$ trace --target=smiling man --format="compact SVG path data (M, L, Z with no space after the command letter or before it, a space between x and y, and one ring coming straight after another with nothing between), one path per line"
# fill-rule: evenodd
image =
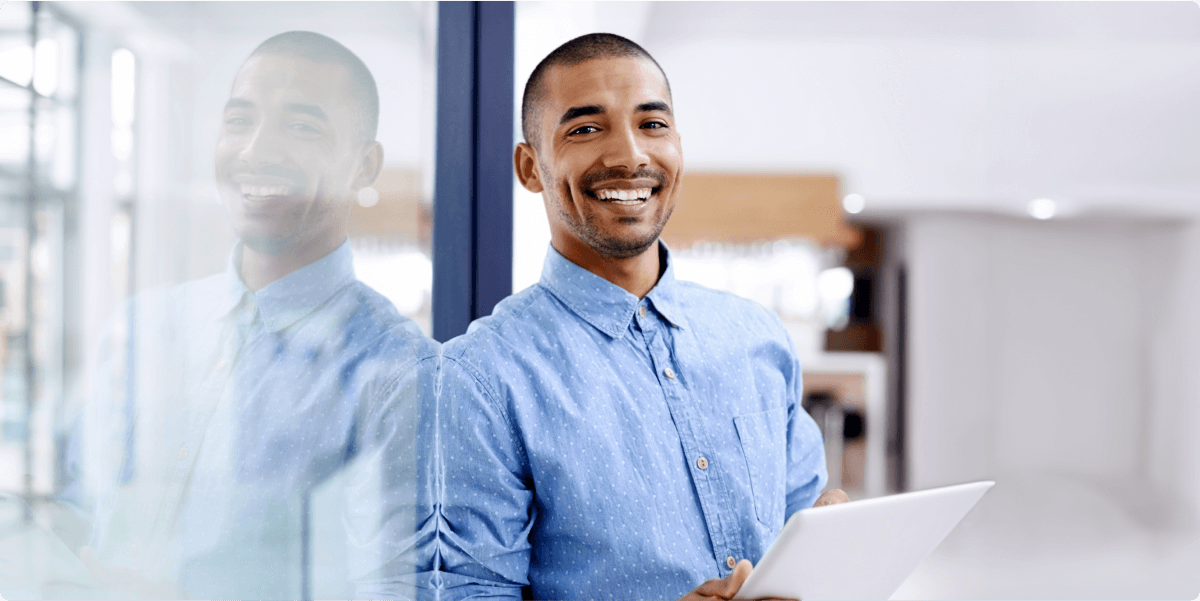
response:
M617 35L592 33L563 44L540 63L526 83L522 112L524 142L517 145L513 163L522 186L543 195L552 237L540 283L501 302L491 316L473 323L467 334L445 344L440 375L439 427L443 477L439 532L444 599L484 596L545 599L612 599L731 598L791 513L813 505L827 478L819 430L801 407L801 372L794 350L778 317L752 302L675 279L669 250L658 240L679 195L684 161L667 76L643 48Z
M83 556L113 598L152 597L294 598L313 594L314 568L327 553L322 525L332 522L346 546L348 575L361 597L410 597L420 593L417 572L432 570L432 556L422 556L420 544L434 541L431 503L416 491L428 483L419 452L432 446L432 404L437 346L380 295L356 279L347 239L350 212L359 189L374 183L383 162L383 147L375 140L379 102L373 77L356 55L332 39L310 32L285 32L262 43L240 67L223 112L215 157L216 182L239 240L223 274L132 298L126 314L129 327L114 332L84 417L79 467L94 505L95 525ZM317 514L317 491L331 488L345 498L345 516Z

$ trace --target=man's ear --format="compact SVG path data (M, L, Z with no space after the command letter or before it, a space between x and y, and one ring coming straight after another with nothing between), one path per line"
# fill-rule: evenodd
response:
M514 168L519 181L524 188L533 193L541 193L544 189L544 183L538 170L538 162L535 148L524 142L520 142L514 150Z
M358 189L371 186L376 182L381 172L384 155L382 145L377 141L373 141L364 149L358 174L354 181L354 188Z

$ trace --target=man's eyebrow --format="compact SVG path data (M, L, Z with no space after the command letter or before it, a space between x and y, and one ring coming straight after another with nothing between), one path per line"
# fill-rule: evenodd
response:
M638 112L646 112L661 111L671 115L672 113L671 109L667 103L663 101L650 101L642 104L638 106Z
M601 114L605 113L605 108L600 105L587 105L585 106L573 107L566 110L560 119L559 126L577 118L590 115Z
M310 104L296 103L289 103L284 106L285 111L306 114L325 122L329 121L327 114L318 106Z
M254 108L254 104L250 101L238 98L230 98L225 106L225 111L234 108L250 109Z

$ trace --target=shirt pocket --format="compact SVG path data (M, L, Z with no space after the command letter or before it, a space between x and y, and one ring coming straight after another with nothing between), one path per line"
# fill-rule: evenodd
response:
M778 407L766 411L734 417L734 421L747 465L757 519L764 525L773 529L782 528L786 491L786 443L787 407Z

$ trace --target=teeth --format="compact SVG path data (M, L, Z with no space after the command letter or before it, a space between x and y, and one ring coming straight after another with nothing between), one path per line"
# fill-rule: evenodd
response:
M240 189L241 193L245 196L263 197L276 196L285 196L291 193L291 188L288 186L259 186L247 184L241 184Z
M610 200L624 204L635 204L649 198L652 192L652 188L642 188L640 189L627 190L607 189L596 190L595 193L598 198L602 200Z

